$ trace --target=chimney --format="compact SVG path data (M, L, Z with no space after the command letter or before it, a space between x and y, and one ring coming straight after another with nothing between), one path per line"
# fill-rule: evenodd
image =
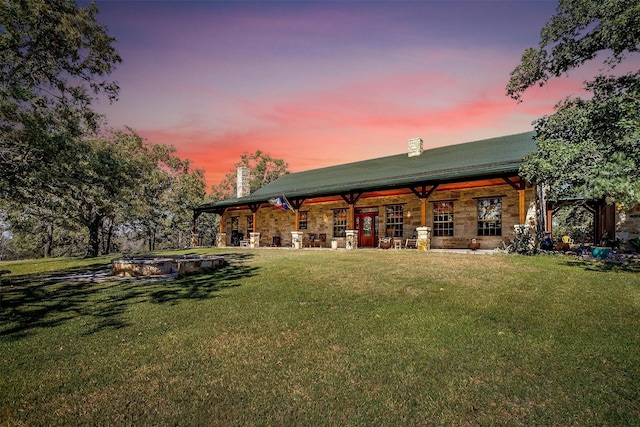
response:
M237 170L237 198L248 196L250 193L250 171L248 167L244 166L240 166Z
M422 138L412 138L408 140L408 157L414 157L419 156L422 154L423 150L423 142Z

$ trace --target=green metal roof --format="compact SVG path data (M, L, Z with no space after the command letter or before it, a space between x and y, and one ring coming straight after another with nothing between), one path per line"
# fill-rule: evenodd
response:
M510 174L516 174L524 156L535 150L534 132L505 136L426 150L418 157L408 157L407 153L317 169L285 175L245 197L220 201L200 206L195 210L205 210L209 208L222 208L264 202L271 198L284 195L288 198L306 198L328 196L354 192L371 191L406 187L414 185L426 185Z

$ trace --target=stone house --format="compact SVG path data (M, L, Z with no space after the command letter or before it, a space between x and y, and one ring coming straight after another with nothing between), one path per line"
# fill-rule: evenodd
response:
M303 246L328 247L333 238L342 248L379 247L392 241L399 246L416 246L421 249L436 248L467 248L474 239L484 249L496 248L513 238L517 227L524 225L532 232L543 230L550 217L539 188L524 181L518 174L523 157L536 148L533 132L529 132L424 150L422 138L409 139L407 153L284 175L253 193L248 195L246 169L238 173L238 197L199 206L194 209L194 223L203 212L221 215L218 246L236 245L259 246L290 246L298 240ZM614 234L614 220L599 223L599 232L609 227ZM604 206L596 208L604 212Z

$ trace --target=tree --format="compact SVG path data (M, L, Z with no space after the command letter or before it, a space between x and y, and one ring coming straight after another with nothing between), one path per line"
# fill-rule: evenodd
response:
M591 95L589 99L567 98L556 105L554 114L543 117L535 122L538 150L527 157L521 168L521 173L527 180L548 186L550 198L581 197L593 200L605 199L630 204L640 202L640 116L640 70L622 75L598 75L584 86ZM557 10L542 30L539 48L530 48L524 52L521 63L512 71L506 94L521 102L524 90L537 84L544 85L550 78L559 76L603 54L603 62L610 72L630 55L640 50L640 3L634 0L561 0Z
M77 7L73 0L5 0L0 3L0 62L2 69L0 80L0 176L0 192L5 197L17 197L21 195L13 190L26 186L46 186L58 178L51 173L50 164L68 161L66 154L81 136L98 128L101 117L92 110L91 103L98 96L105 95L111 100L116 100L119 85L106 79L121 59L112 45L115 39L107 34L105 27L96 22L97 7L93 4L87 7Z
M149 170L143 181L138 184L139 194L132 203L128 212L129 222L132 228L138 230L140 235L146 240L147 248L151 251L156 249L156 244L163 239L170 247L184 247L189 243L189 239L185 237L190 235L191 227L192 207L202 203L205 195L204 171L197 169L191 169L191 162L187 160L181 160L174 155L175 148L168 146L150 144L149 148L153 154L152 158L157 167Z
M258 150L254 154L242 153L241 160L234 165L234 167L217 186L215 184L211 189L211 195L213 200L222 200L236 197L237 185L237 169L242 166L248 167L250 171L250 191L253 192L283 175L289 173L288 169L288 165L284 160L273 158L270 155Z
M515 99L520 100L523 92L536 84L543 85L552 77L557 77L595 58L599 53L609 54L603 61L608 66L613 68L625 59L629 54L640 50L640 3L634 0L560 0L556 14L551 17L542 30L538 49L530 48L525 50L521 62L512 72L507 87L507 94Z

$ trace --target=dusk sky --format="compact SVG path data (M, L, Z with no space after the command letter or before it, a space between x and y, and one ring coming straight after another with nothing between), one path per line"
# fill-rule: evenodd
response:
M584 67L541 88L529 89L520 105L505 95L505 86L524 49L537 46L541 28L555 10L557 1L258 1L120 1L98 0L98 20L107 26L124 61L112 76L121 86L120 101L108 106L105 100L98 107L113 128L131 127L151 142L175 145L181 158L191 158L194 166L205 170L208 187L219 182L244 152L263 151L288 162L292 172L406 152L408 138L422 137L427 148L528 131L537 117L551 113L555 103L568 95L580 93L581 83L599 67Z

